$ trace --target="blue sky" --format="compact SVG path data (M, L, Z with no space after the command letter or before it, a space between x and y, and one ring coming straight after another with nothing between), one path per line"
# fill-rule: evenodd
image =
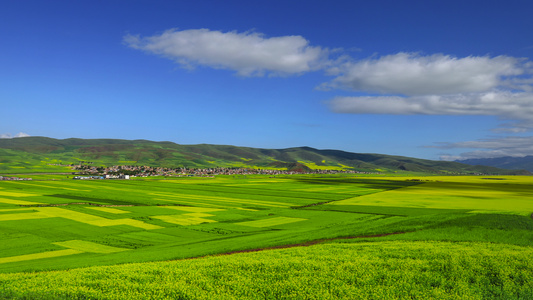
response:
M533 35L532 3L528 1L269 1L8 1L0 3L0 139L30 135L57 138L100 138L143 139L190 144L208 143L267 148L310 147L364 153L379 153L433 159L447 159L533 155Z

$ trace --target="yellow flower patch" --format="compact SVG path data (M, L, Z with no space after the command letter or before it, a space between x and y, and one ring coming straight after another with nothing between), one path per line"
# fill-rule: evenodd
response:
M131 249L127 249L109 246L81 240L68 240L70 241L58 242L53 243L53 244L81 252L100 253L112 253L125 251Z
M99 211L101 211L114 214L119 214L130 213L132 212L117 209L113 208L105 207L85 207L87 208Z
M70 255L83 253L83 251L76 250L72 249L64 249L66 250L61 250L44 252L40 253L30 254L15 256L0 258L0 264L5 263L16 262L39 259L56 257Z

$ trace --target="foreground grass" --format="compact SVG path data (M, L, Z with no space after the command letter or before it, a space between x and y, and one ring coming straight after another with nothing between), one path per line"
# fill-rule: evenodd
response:
M320 244L312 246L208 257L198 259L85 268L62 271L27 273L0 274L0 298L7 299L334 299L392 299L396 298L439 299L531 299L533 295L533 248L529 247L484 243L416 242L395 241L361 242L347 241L343 243Z

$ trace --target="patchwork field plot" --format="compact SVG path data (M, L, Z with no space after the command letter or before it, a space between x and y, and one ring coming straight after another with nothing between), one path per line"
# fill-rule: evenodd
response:
M0 203L5 204L23 205L38 205L42 203L28 201L12 199L4 199L0 198Z
M420 208L453 209L497 211L530 215L533 210L533 191L526 177L510 177L504 178L492 177L464 177L429 177L421 184L404 188L359 197L355 197L331 203L331 205L367 205Z
M83 253L85 251L81 251L73 249L68 249L64 250L60 250L43 252L39 253L22 255L14 256L10 257L0 258L0 263L9 263L25 261L31 260L35 260L47 258L51 258L64 256Z
M187 214L175 216L169 215L158 216L154 216L154 218L161 220L165 222L180 225L186 226L187 225L198 225L198 224L215 222L217 221L205 218L206 217L210 217L214 215L199 213L193 213L191 214Z
M118 209L106 207L86 207L89 209L98 210L96 211L101 211L114 214L121 214L128 213L130 212Z
M303 243L312 241L359 237L361 241L378 236L380 240L435 240L493 242L531 247L533 243L533 220L529 217L533 211L533 177L507 177L493 180L476 177L454 177L388 178L336 176L301 176L270 178L265 176L231 177L220 176L216 178L188 178L103 181L52 180L17 182L0 182L0 266L0 272L9 272L69 269L79 267L177 259Z
M237 223L239 225L255 227L271 227L273 226L285 224L297 222L307 220L302 218L280 217L274 217L276 218L271 218L260 220L259 220Z
M69 240L71 241L57 242L53 244L63 247L75 250L82 252L101 253L108 253L121 252L129 249L125 249L98 244L86 241L76 240Z

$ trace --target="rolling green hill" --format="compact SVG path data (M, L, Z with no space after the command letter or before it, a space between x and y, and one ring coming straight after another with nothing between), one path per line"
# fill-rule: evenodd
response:
M300 147L281 149L264 149L223 145L200 144L196 145L183 145L170 142L158 142L143 140L98 139L56 139L44 137L22 137L24 138L0 139L0 173L6 174L69 171L68 165L82 162L99 166L126 165L146 165L158 167L180 167L195 168L230 167L275 168L302 171L313 169L350 170L368 172L415 172L441 174L528 174L528 171L498 169L493 167L473 166L455 162L436 161L397 156L377 154L363 154L334 150L320 150L308 147Z

